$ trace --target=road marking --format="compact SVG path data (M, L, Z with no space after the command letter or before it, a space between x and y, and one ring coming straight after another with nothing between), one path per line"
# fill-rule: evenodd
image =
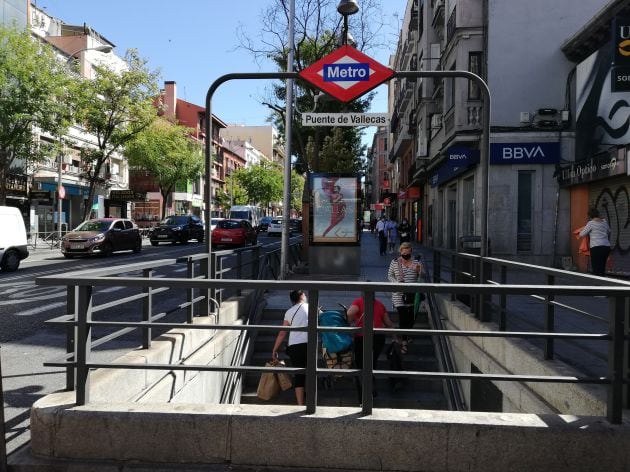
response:
M28 310L23 311L12 314L15 316L30 316L34 315L60 307L66 306L66 302L59 302L57 303L49 304Z

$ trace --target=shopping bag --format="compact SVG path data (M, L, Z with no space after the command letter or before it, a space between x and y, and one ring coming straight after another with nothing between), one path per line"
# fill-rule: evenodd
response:
M276 397L280 391L280 385L278 377L275 372L263 372L260 379L257 390L257 395L259 399L266 400L270 400ZM271 367L273 366L272 362L267 362L265 366L267 367Z
M291 375L285 372L277 372L276 374L279 385L281 390L285 391L291 389L293 385ZM266 365L270 366L279 367L277 366L284 367L285 365L284 361L275 360L266 364Z

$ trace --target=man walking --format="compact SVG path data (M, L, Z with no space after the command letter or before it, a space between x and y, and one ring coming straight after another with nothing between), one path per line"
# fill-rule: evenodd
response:
M379 220L376 225L376 231L378 235L379 241L379 251L381 256L386 255L387 242L386 225L386 221L385 216L381 216Z

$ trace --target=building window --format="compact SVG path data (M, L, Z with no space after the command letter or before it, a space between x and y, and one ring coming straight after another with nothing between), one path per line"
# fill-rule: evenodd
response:
M450 78L448 79L444 79L445 88L444 97L444 108L447 112L455 105L456 101L456 78ZM451 66L450 71L456 71L456 62Z
M532 225L533 203L533 191L534 171L519 171L518 176L518 190L517 213L517 251L532 251Z
M463 235L475 235L475 215L474 211L475 207L475 198L474 177L471 177L464 180L463 185L463 199L462 203L463 209Z
M468 70L473 73L483 78L482 67L482 52L469 52L469 61ZM481 91L479 85L475 82L468 80L468 100L477 100L481 99Z

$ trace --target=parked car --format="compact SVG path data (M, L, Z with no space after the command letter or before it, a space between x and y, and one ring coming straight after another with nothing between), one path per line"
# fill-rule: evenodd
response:
M212 237L211 241L214 246L226 245L237 246L242 246L248 244L256 245L258 233L247 220L241 220L227 219L218 222L216 228L212 233Z
M0 206L0 228L3 228L0 232L0 268L4 271L14 271L18 269L20 262L28 256L26 229L22 215L19 209L14 207Z
M212 218L211 221L211 230L214 231L218 222L224 220L224 218L220 218L216 217L218 218Z
M274 217L269 216L265 216L261 218L259 226L259 231L267 231L269 224L273 218Z
M283 229L283 217L273 218L268 227L267 232L268 236L271 236L277 234L279 237L282 233ZM290 222L289 227L289 235L290 237L295 230Z
M161 242L167 242L174 243L179 242L186 245L192 238L199 242L203 242L205 233L203 224L199 217L192 215L182 215L180 216L170 216L161 221L159 225L153 228L150 237L150 241L153 246L157 246Z
M100 255L107 256L116 251L131 250L135 253L141 253L142 243L139 228L130 219L112 218L99 218L85 221L71 232L66 234L62 240L61 251L67 259L80 255Z

